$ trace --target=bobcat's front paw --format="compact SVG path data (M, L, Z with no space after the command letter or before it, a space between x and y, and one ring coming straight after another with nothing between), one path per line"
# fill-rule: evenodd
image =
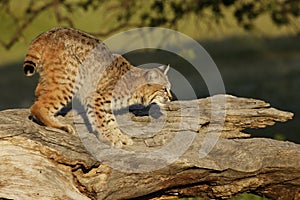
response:
M129 136L122 134L120 138L120 141L123 143L121 144L128 145L133 145L133 141Z
M123 135L114 136L110 139L109 139L113 147L114 146L118 148L122 148L123 145L131 145L133 144L133 140L129 137L125 135L121 134Z
M104 135L106 139L110 142L112 146L119 148L122 148L123 145L131 145L133 144L133 140L128 136L123 134L119 129L117 129L113 131L108 134L106 134Z

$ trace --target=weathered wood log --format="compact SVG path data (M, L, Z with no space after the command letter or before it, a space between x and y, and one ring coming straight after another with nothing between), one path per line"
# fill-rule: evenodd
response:
M151 116L146 115L144 110L136 109L131 112L119 112L117 118L123 131L128 132L134 139L134 146L126 147L122 150L112 148L106 144L98 145L96 136L83 130L85 126L82 120L82 115L79 111L60 118L70 123L74 121L78 135L71 135L61 131L48 129L29 120L29 111L25 109L17 109L0 111L0 197L10 199L127 199L131 198L144 199L153 199L162 197L198 196L208 198L227 198L243 192L254 192L275 199L300 199L300 145L290 142L286 142L263 138L249 138L251 135L241 132L247 128L261 128L273 124L277 121L283 122L292 118L293 114L272 108L269 104L259 100L235 97L228 95L217 95L208 98L191 101L172 102L160 111L156 106L147 109Z

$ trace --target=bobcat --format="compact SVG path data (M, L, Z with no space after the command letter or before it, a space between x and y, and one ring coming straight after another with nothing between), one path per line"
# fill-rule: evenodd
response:
M116 121L113 111L137 104L149 105L153 103L162 105L171 100L170 83L166 75L170 66L162 66L152 69L143 69L132 66L122 55L112 54L106 45L91 35L76 29L59 27L50 30L40 35L32 41L27 52L23 66L24 72L26 76L31 76L36 72L40 74L39 81L35 91L36 100L30 109L31 116L48 127L57 128L71 133L75 132L72 126L58 121L56 114L71 101L76 96L84 106L89 121L93 130L97 133L99 138L108 140L111 144L121 148L123 144L129 145L133 143L131 138L121 132Z

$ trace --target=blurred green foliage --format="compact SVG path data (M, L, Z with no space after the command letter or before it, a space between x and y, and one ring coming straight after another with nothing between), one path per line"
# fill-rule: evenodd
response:
M253 194L244 193L237 196L238 197L230 198L230 200L268 200L268 198L258 196ZM196 198L181 198L177 200L206 200L203 198L198 197Z
M245 194L242 194L234 198L231 198L231 200L268 200L268 198L262 197L252 194L248 194L244 193Z
M123 29L127 27L160 26L177 29L183 19L187 19L193 15L195 20L207 23L205 24L220 23L227 17L233 17L238 24L246 30L251 30L255 29L255 22L260 16L265 15L275 24L279 26L290 26L294 28L299 35L300 30L296 20L300 15L300 0L262 0L258 1L252 0L177 0L170 1L158 0L141 1L123 0L46 0L42 1L28 0L23 0L21 4L19 0L0 0L0 11L1 17L14 32L8 37L3 36L0 39L0 44L7 49L11 48L22 36L27 27L35 23L36 18L46 12L51 11L55 20L59 24L75 27L79 19L73 13L85 13L93 11L98 13L98 17L107 23L101 23L95 25L98 29L96 35L101 36L106 36ZM228 16L228 10L231 11L232 16ZM105 19L105 15L110 17Z

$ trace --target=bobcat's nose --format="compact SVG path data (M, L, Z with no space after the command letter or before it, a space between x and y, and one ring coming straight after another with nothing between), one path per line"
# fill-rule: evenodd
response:
M169 90L167 94L168 100L169 101L173 100L172 99L172 95L170 91Z
M170 91L171 90L165 89L165 95L167 99L168 102L172 100L172 95Z

